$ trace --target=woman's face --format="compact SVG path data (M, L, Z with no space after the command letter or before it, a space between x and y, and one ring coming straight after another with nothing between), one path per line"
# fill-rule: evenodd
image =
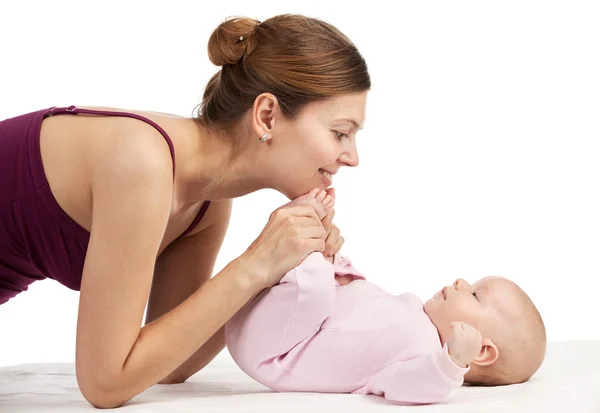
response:
M365 118L367 91L358 94L346 95L307 105L294 121L280 121L274 131L274 144L278 143L276 164L277 177L274 187L289 198L293 199L308 192L315 187L324 189L330 186L335 179L334 175L344 166L357 166L359 162L356 145L356 134L363 126Z

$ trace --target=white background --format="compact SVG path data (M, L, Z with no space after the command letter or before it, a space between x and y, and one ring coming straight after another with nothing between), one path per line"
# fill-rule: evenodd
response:
M347 241L344 251L369 278L394 293L413 292L426 299L459 276L471 281L486 275L503 275L519 283L532 297L545 319L549 340L600 340L597 324L600 268L600 140L600 8L597 2L567 1L506 1L402 2L393 6L371 1L355 6L346 1L227 1L211 2L137 2L127 1L77 2L1 2L0 13L0 119L51 106L74 105L112 106L190 115L215 67L207 60L206 45L212 30L229 15L244 15L262 20L284 12L301 13L329 21L350 36L366 59L372 79L365 128L359 135L360 167L342 170L335 183L338 196L336 221ZM0 307L0 365L73 360L78 294L48 279ZM217 271L244 250L260 232L270 212L286 200L279 193L264 191L236 200L230 230L217 263Z

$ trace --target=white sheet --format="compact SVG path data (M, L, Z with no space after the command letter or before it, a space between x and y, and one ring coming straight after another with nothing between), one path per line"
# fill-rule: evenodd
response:
M272 412L285 413L305 411L315 412L375 412L393 409L397 411L461 413L474 412L480 413L495 412L509 413L516 412L564 412L575 413L600 412L600 341L583 342L557 342L549 344L547 358L541 369L529 382L518 385L490 388L464 387L452 393L443 404L414 407L394 406L375 396L303 393L275 393L251 379L238 369L225 350L210 365L183 384L177 385L157 385L135 398L123 407L122 411L136 413L175 412L233 412ZM63 413L94 411L79 393L76 382L73 363L56 364L28 364L0 368L0 413L42 412Z

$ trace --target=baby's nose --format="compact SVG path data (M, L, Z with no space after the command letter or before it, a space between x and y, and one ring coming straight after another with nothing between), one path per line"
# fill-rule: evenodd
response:
M466 281L460 278L454 282L453 286L455 289L459 289L463 288L467 285Z

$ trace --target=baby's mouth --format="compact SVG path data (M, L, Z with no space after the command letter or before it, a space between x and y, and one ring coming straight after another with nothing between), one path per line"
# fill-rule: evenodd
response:
M433 298L437 300L441 299L445 300L446 298L444 290L443 289L441 290L435 294Z

